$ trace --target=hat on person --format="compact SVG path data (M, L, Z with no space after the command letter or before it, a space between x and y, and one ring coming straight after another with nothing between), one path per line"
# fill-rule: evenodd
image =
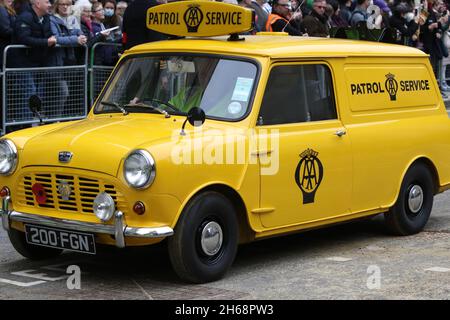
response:
M385 0L373 0L373 4L378 6L382 11L387 13L391 13L391 10L387 4Z

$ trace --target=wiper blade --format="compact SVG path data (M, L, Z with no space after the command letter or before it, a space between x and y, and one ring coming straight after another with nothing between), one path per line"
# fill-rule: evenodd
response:
M128 111L127 111L121 106L117 103L116 102L104 101L99 102L104 105L110 106L114 107L119 110L124 114L122 115L128 115Z
M155 107L155 106L142 103L132 103L124 105L124 107L140 107L149 108L149 109L157 111L165 116L165 118L170 118L170 114L166 111L158 107Z
M157 99L152 99L152 102L156 102L156 103L164 105L168 107L173 111L179 114L185 114L185 112L184 112L169 102L168 101L164 101Z

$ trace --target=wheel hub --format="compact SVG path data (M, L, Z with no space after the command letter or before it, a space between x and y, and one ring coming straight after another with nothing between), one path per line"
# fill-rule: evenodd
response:
M219 252L222 246L223 240L223 232L221 226L216 222L213 221L206 224L203 229L201 235L201 246L204 253L209 256L213 256Z
M409 209L412 213L416 214L417 213L421 210L423 203L424 199L424 195L423 190L419 185L415 185L409 190L408 203Z

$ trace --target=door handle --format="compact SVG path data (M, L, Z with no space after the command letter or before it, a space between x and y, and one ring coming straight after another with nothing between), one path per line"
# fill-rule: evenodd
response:
M346 135L346 130L344 129L340 129L338 130L334 133L334 134L339 137L341 137L345 135Z

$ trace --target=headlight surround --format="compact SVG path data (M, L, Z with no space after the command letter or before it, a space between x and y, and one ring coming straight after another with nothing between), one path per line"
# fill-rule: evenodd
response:
M125 179L129 185L135 188L142 189L146 188L152 184L154 180L156 175L156 171L155 162L152 156L145 150L139 149L131 152L126 159L124 163L124 175Z
M3 139L5 140L0 140L0 175L10 175L15 171L17 163L18 158L17 149L12 141L7 139Z

